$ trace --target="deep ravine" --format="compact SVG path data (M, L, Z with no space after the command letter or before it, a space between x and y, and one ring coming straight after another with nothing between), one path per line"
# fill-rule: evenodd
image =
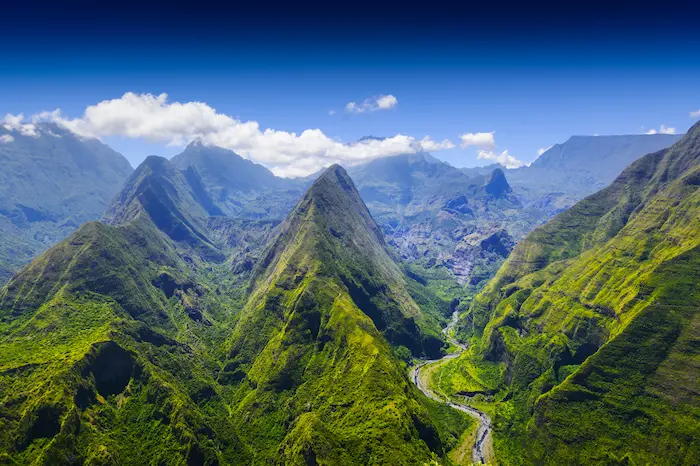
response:
M470 406L446 400L431 391L421 383L420 373L426 366L438 363L459 356L467 347L450 337L449 332L456 325L458 318L458 312L454 311L451 322L442 330L448 341L457 347L458 351L447 355L441 359L422 361L413 368L411 374L411 378L418 389L430 398L436 401L445 403L449 406L464 412L477 419L479 423L476 436L476 440L472 450L472 461L477 464L487 464L487 453L485 452L488 438L491 434L491 420L488 415Z

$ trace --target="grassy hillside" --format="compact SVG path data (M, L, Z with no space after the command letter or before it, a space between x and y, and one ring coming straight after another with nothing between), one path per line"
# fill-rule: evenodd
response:
M0 293L0 435L0 461L12 464L208 464L249 462L248 450L229 426L226 404L215 377L226 336L235 322L239 294L234 290L220 290L223 280L215 280L198 268L206 260L198 254L201 244L182 240L196 237L197 213L202 209L178 173L169 171L164 159L148 161L135 173L122 197L124 202L112 225L91 222L35 260L9 282ZM186 205L191 211L179 210Z
M90 223L36 260L9 283L0 296L0 343L3 349L0 359L0 459L11 464L144 464L214 464L223 456L234 462L247 462L246 450L227 426L226 410L212 374L216 361L196 343L206 336L203 322L189 311L192 302L202 299L188 276L188 269L158 232L140 222L121 227Z
M496 451L504 464L618 462L665 464L691 464L699 457L700 411L697 381L700 366L698 318L700 223L700 126L696 125L681 141L664 151L648 155L628 167L610 187L588 198L527 236L460 320L459 335L472 341L472 351L445 368L442 382L456 393L476 386L477 399L494 399Z

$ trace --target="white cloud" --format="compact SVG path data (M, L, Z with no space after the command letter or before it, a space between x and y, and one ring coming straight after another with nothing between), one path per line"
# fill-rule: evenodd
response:
M392 95L384 95L379 97L376 101L378 111L379 110L387 110L395 107L398 105L398 101L396 97Z
M508 153L508 150L505 150L499 154L493 151L479 150L477 155L478 159L492 160L498 163L506 168L517 168L526 165L525 163L517 159Z
M700 109L699 109L695 111L691 111L689 115L690 115L691 118L700 118Z
M477 159L490 160L498 163L506 168L518 168L527 164L510 155L507 149L499 153L495 151L496 146L495 135L495 131L489 132L465 133L459 136L461 140L460 146L465 149L472 146L477 147Z
M475 146L484 149L491 149L495 148L495 130L490 132L466 133L459 136L461 140L461 147L466 148L470 146Z
M25 136L38 137L38 133L36 131L36 125L32 123L24 123L24 115L21 113L17 115L13 115L8 113L0 122L0 123L6 130L11 131L18 131L21 135Z
M398 101L396 97L390 94L388 95L383 95L366 99L362 102L359 103L355 102L349 102L345 107L346 111L350 113L363 113L367 111L371 112L381 110L388 110L394 108L398 105Z
M334 109L330 110L329 109L328 115L330 115L331 116L336 114L336 110L332 110Z
M454 147L449 141L436 142L427 137L419 141L410 136L400 134L386 139L370 139L350 144L331 139L319 129L307 129L299 134L271 129L261 129L256 121L241 121L222 113L202 102L168 102L166 93L161 95L126 93L120 98L104 101L88 107L80 118L70 119L64 117L58 112L49 113L51 120L84 137L96 137L119 136L178 146L183 145L198 137L204 144L220 146L234 151L240 155L267 166L275 173L282 176L300 176L310 174L325 166L335 163L350 165L359 163L383 156L414 153L425 147L438 150Z
M653 129L648 130L645 134L672 134L670 135L676 134L676 128L670 127L666 127L665 125L661 125L659 130Z
M14 137L8 134L2 134L4 135L0 135L0 143L10 143L14 141Z
M425 151L434 151L447 150L451 149L455 147L454 143L448 139L438 142L439 141L433 141L430 137L426 136L418 142L418 146Z

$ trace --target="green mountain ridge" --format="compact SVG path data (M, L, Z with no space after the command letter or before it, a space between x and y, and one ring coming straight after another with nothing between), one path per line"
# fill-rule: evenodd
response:
M195 172L181 172L164 159L151 156L132 175L106 215L106 223L90 222L30 263L0 291L0 462L26 464L321 464L413 463L440 460L471 422L464 416L424 398L409 382L399 346L391 346L386 338L412 346L415 352L441 352L438 315L425 316L411 298L405 278L384 249L382 237L351 182L340 168L332 169L311 188L254 271L250 296L239 278L230 277L231 262L219 258L233 253L213 226L226 217L210 216L212 198L203 198ZM361 296L372 285L382 296Z
M167 169L167 160L154 158L144 163L132 176L130 185L138 195L126 204L124 215L111 226L92 221L42 255L12 278L0 294L0 340L4 349L0 365L0 461L23 464L144 464L217 464L223 456L232 463L248 463L247 449L227 425L226 405L217 391L214 372L217 337L221 342L234 314L221 306L234 306L237 299L211 291L216 284L203 278L197 279L190 249L156 228L158 208L174 198L192 206L190 195L179 172ZM175 187L167 194L163 187Z
M316 180L284 223L278 237L269 247L254 271L254 287L231 339L232 344L228 363L219 377L232 383L239 381L237 397L241 401L236 413L247 420L246 434L249 442L264 439L259 455L264 456L274 452L280 464L413 464L443 455L445 445L424 404L432 404L417 393L387 342L408 347L416 353L438 354L442 345L442 336L431 328L405 288L400 270L387 254L381 234L349 177L342 168L333 165ZM280 432L280 425L291 426Z
M527 236L516 248L487 287L478 295L458 325L461 337L471 339L474 350L444 372L453 385L465 377L478 385L489 387L495 398L495 447L502 464L581 464L591 462L605 464L692 464L700 457L699 430L700 407L697 380L700 373L699 333L700 207L700 125L695 125L681 140L668 149L647 155L633 163L608 187L576 204Z

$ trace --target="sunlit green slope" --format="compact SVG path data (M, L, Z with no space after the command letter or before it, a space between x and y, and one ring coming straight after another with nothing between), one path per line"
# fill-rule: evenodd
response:
M247 303L227 256L231 251L223 217L192 166L182 173L162 158L150 157L134 172L108 212L105 223L90 222L23 269L0 292L0 464L162 464L167 465L266 464L420 464L433 460L448 464L445 455L471 423L463 414L424 398L409 381L404 360L411 355L439 355L443 344L436 315L424 315L407 291L429 302L433 295L405 277L386 252L381 235L345 172L336 166L319 179L300 202L255 269Z
M217 295L206 282L195 282L193 263L200 263L210 255L211 245L199 235L193 215L183 213L174 205L196 207L191 191L179 172L169 171L165 159L149 158L129 179L121 208L130 215L114 226L91 222L26 266L0 293L0 463L21 464L216 464L222 462L244 464L249 461L248 451L229 426L226 406L216 382L216 347L204 347L218 329L225 330L230 318L214 311L228 302L225 294Z
M473 338L472 363L495 367L498 377L481 380L492 390L498 390L495 435L497 453L505 464L540 462L552 464L615 463L622 460L642 464L694 464L700 456L700 284L700 125L696 125L677 143L667 150L645 156L627 168L611 186L584 200L529 235L517 248L460 322L460 335Z
M403 366L396 357L389 342L409 348L416 354L439 354L441 340L408 294L401 273L386 251L381 235L350 179L342 168L335 166L328 169L312 186L283 225L278 238L269 248L255 271L254 288L231 340L230 360L220 377L220 381L235 384L239 401L234 416L245 424L245 439L255 445L256 459L272 456L276 462L287 464L418 464L442 455L447 446L427 408L428 402L410 382ZM431 404L433 412L452 416L456 433L466 425L463 417Z

